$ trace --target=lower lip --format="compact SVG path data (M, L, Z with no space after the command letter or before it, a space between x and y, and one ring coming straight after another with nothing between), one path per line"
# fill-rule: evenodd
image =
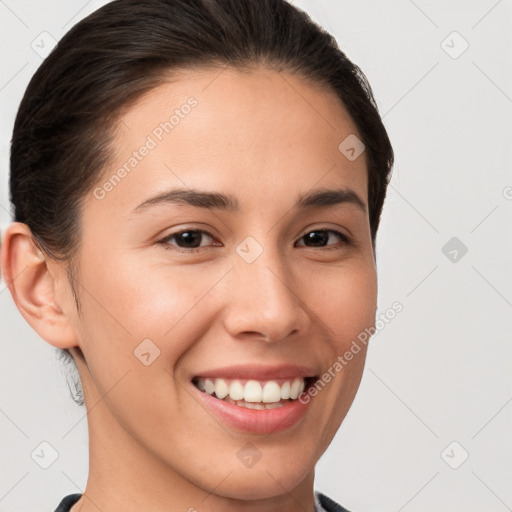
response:
M215 417L228 426L245 432L249 432L257 434L270 434L286 430L297 424L306 414L309 403L303 404L298 400L294 400L278 408L272 409L258 410L250 409L232 404L216 398L200 390L192 384L195 390L206 407Z

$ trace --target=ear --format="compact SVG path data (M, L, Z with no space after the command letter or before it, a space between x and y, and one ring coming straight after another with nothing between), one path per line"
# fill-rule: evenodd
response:
M73 327L73 317L74 311L69 284L65 269L62 264L54 262L39 249L28 226L19 222L14 222L8 226L3 236L1 246L1 273L17 307L25 319L38 334L42 338L50 344L58 348L70 348L78 345L78 338Z

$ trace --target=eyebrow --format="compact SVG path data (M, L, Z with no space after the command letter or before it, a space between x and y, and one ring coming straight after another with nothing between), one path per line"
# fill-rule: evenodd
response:
M207 192L194 189L185 189L179 188L163 192L144 201L131 211L130 214L139 213L143 212L156 205L165 204L185 204L200 208L221 210L232 212L240 212L240 205L236 197L216 192ZM366 206L363 200L351 189L328 189L322 188L311 191L306 194L299 197L294 207L296 209L307 209L317 207L328 207L341 204L349 204L354 205L363 212L366 213Z

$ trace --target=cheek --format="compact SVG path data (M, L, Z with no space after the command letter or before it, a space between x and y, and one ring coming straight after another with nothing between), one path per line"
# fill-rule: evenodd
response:
M363 372L367 349L367 345L358 341L358 335L375 323L377 284L375 268L371 261L369 263L353 264L335 268L316 269L313 279L309 279L302 292L302 296L311 310L310 316L316 324L315 330L322 333L323 341L315 351L322 354L323 368L315 392L310 392L310 399L315 410L315 423L310 432L311 438L315 439L316 459L320 457L328 447L348 412L357 393Z
M117 258L117 266L97 265L98 272L94 272L91 264L84 270L82 278L88 293L84 293L84 313L81 324L83 348L95 394L106 397L104 401L108 409L133 436L140 437L146 431L156 431L164 425L173 424L172 413L179 398L180 388L173 379L173 367L202 337L211 324L208 319L213 313L206 296L224 272L210 269L201 272L191 266L175 267L167 269L124 264ZM91 403L97 402L93 396Z
M375 268L371 263L360 262L361 264L347 266L343 268L326 270L325 273L317 272L315 278L316 285L311 285L306 295L315 312L329 329L329 333L338 353L343 350L362 332L373 324L375 320L377 297L377 278Z
M158 353L157 366L169 368L199 340L211 325L211 319L215 312L215 286L229 269L182 265L165 268L154 265L141 266L140 260L121 262L120 258L104 258L118 263L114 266L89 264L84 270L82 279L87 285L87 291L84 295L83 344L83 349L93 371L93 361L103 367L103 361L109 361L110 369L118 367L119 371L142 364L136 358L137 353L148 348L152 358Z

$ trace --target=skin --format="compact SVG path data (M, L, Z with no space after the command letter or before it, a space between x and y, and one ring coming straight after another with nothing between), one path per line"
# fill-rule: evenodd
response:
M331 367L363 330L375 324L377 281L367 210L367 168L364 156L350 162L337 147L351 133L361 136L335 94L288 72L259 68L247 72L228 68L189 71L151 91L125 112L116 135L114 157L99 186L137 150L156 126L193 95L199 104L101 201L90 192L84 199L77 280L82 309L78 315L63 265L37 250L27 225L13 222L3 238L2 270L19 311L42 338L55 347L72 349L84 387L90 442L90 472L84 496L72 507L73 512L155 511L313 511L314 467L342 422L357 392L364 365L366 347L311 401L305 418L288 430L268 435L249 434L221 425L190 393L190 374L236 364L295 364L313 366L320 374ZM235 195L241 206L239 213L175 204L161 204L136 215L129 212L159 191L183 186ZM299 210L292 209L298 196L319 187L352 189L366 204L366 213L349 203ZM168 249L158 240L184 229L205 230L198 252L193 252L177 239L166 240ZM160 356L148 367L134 357L133 350L147 337L160 349ZM263 247L263 253L249 265L235 249L249 235ZM324 246L307 245L304 234L323 229L334 229L350 237L347 244L332 233ZM250 441L263 455L251 469L242 465L236 453Z

